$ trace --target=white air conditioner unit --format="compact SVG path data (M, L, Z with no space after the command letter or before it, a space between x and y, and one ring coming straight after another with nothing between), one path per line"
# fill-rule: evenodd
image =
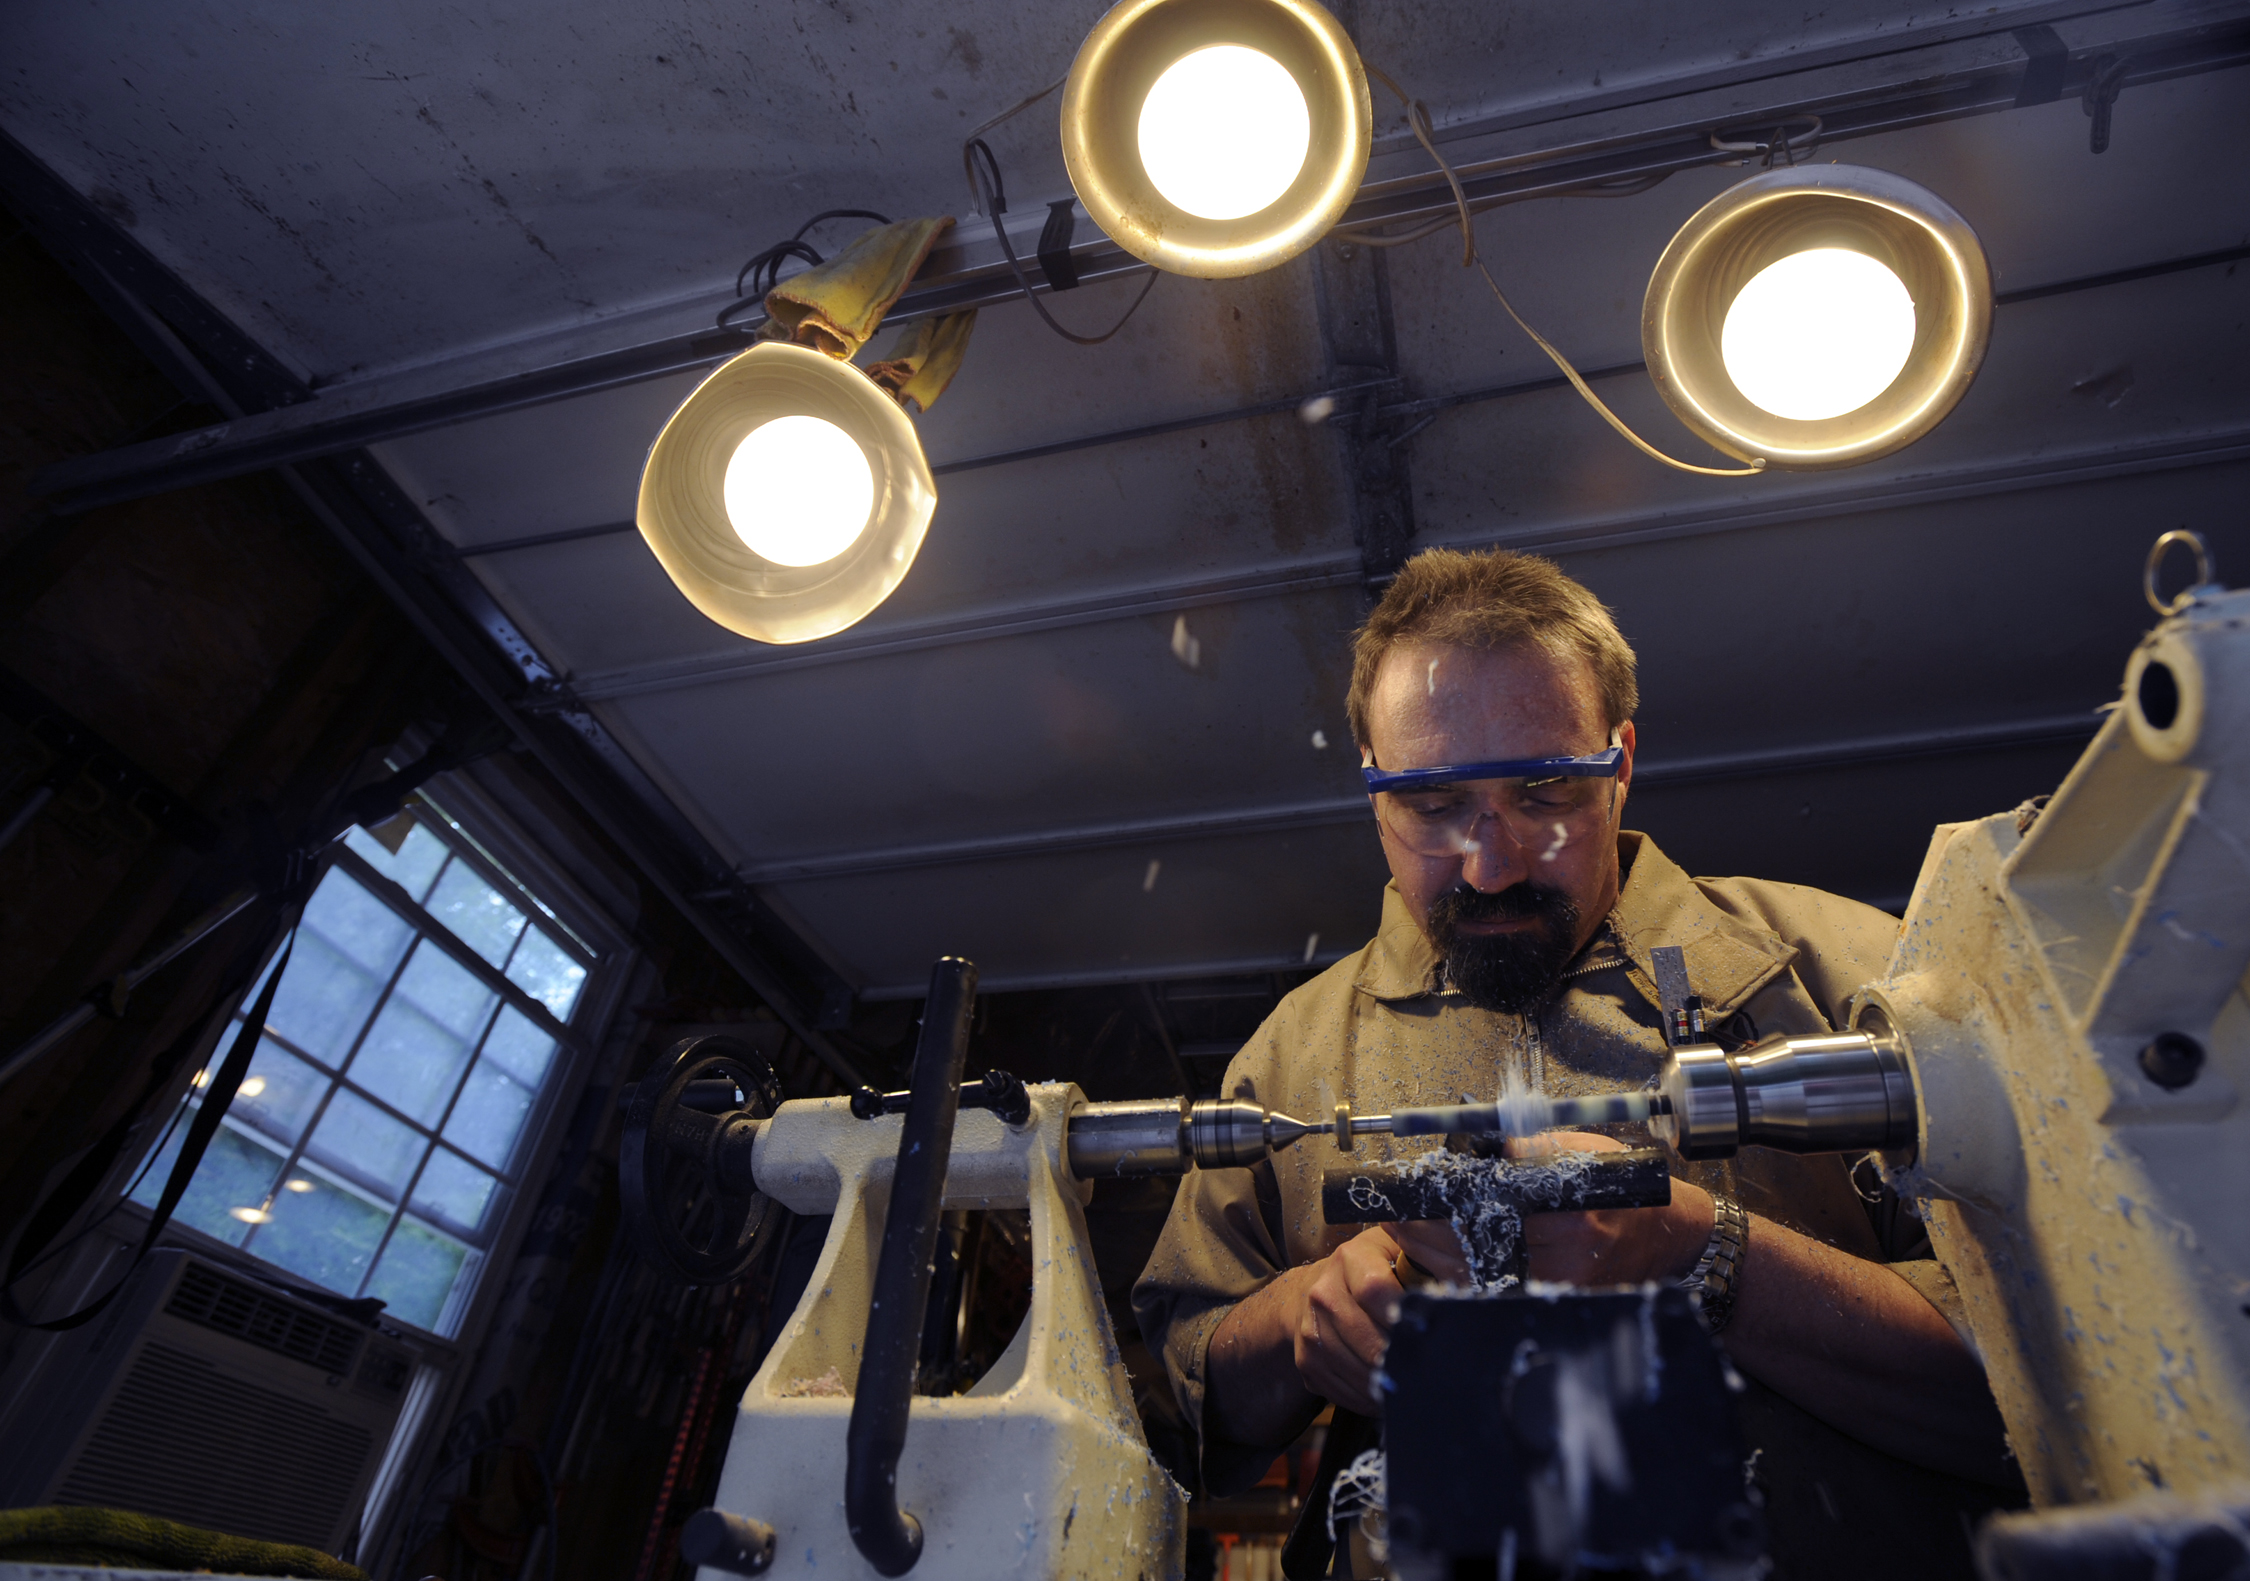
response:
M58 1339L0 1441L0 1506L93 1505L129 1510L247 1537L306 1545L335 1554L350 1539L416 1371L417 1352L359 1324L179 1249L153 1252L105 1316Z

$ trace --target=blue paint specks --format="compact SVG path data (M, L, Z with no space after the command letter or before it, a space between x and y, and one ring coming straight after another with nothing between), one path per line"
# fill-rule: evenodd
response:
M2152 920L2182 942L2200 944L2213 949L2223 949L2227 947L2226 941L2210 933L2183 925L2176 910L2168 910Z

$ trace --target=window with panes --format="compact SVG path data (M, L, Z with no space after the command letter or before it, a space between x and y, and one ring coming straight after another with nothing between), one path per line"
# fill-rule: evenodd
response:
M574 1026L598 954L437 809L426 803L375 833L355 828L338 844L307 906L253 1062L173 1219L340 1295L381 1297L389 1315L441 1335L454 1333L523 1179L534 1139L572 1048L584 1039ZM197 1100L194 1094L131 1195L154 1205ZM237 1027L258 994L255 985L234 1014Z

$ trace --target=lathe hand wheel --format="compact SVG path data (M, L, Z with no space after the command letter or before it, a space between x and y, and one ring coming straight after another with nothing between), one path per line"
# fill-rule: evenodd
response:
M642 1080L629 1108L620 1154L621 1197L627 1231L644 1254L691 1285L720 1284L742 1276L762 1248L762 1236L775 1214L775 1203L755 1189L749 1172L750 1121L771 1117L781 1102L780 1084L767 1060L737 1038L715 1035L684 1041L673 1050L670 1065Z

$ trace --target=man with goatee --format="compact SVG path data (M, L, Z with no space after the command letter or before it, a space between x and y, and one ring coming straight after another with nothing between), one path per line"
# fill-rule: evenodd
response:
M1491 1099L1515 1083L1556 1097L1642 1087L1667 1052L1655 950L1677 946L1711 1027L1728 1043L1772 1032L1825 1033L1842 1024L1849 994L1883 974L1898 924L1881 911L1797 885L1688 876L1643 835L1623 829L1637 746L1635 657L1602 603L1548 560L1433 550L1408 561L1356 638L1348 711L1392 879L1374 940L1286 998L1230 1065L1224 1089L1301 1116ZM1528 1217L1530 1277L1586 1287L1703 1278L1703 1314L1748 1385L1739 1402L1783 1575L1973 1575L1964 1534L1971 1518L2020 1490L1979 1360L1961 1335L1956 1294L1915 1221L1849 1161L1750 1151L1723 1163L1680 1166L1670 1207ZM1405 1279L1469 1280L1459 1243L1444 1223L1327 1227L1319 1203L1328 1149L1302 1145L1253 1170L1190 1174L1134 1297L1143 1333L1168 1370L1213 1495L1251 1484L1325 1405L1373 1415L1370 1386ZM1540 1145L1600 1149L1648 1142L1627 1132L1549 1136ZM1369 1139L1359 1145L1397 1156L1429 1142Z

